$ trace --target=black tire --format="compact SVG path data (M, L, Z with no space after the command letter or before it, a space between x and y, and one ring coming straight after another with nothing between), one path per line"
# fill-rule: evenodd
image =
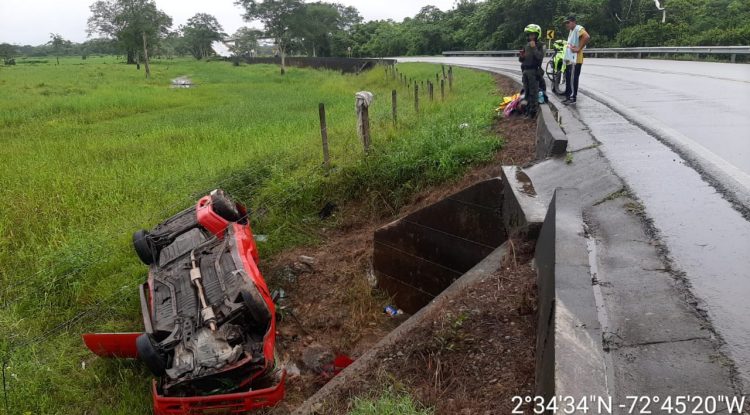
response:
M156 342L150 334L144 333L137 337L136 342L136 346L139 358L155 376L160 377L166 374L167 361L166 356L159 349Z
M254 286L249 288L244 288L240 290L243 302L249 314L256 323L261 326L267 326L271 319L271 315L261 294Z
M555 70L552 59L548 61L546 66L545 68L545 72L548 78L551 82L554 82L554 76Z
M144 264L149 265L155 263L158 258L158 251L156 247L149 237L148 232L142 229L137 231L133 235L133 246L139 258Z
M230 222L237 222L243 217L239 210L236 203L234 202L222 192L216 192L212 197L211 202L213 210L217 215Z

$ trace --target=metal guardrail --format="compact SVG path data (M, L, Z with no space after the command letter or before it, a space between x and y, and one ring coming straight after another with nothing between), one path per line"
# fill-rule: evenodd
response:
M689 54L704 55L730 55L730 59L733 64L736 60L736 55L750 55L750 46L689 46L687 47L651 47L629 48L588 48L584 50L588 56L598 57L600 55L613 55L617 58L621 55L635 55L639 58L650 55ZM443 56L517 56L518 51L514 50L503 50L501 51L447 51L443 52Z

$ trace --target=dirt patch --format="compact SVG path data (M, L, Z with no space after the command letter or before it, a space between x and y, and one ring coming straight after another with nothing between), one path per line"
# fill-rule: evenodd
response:
M344 391L323 404L321 413L342 414L349 411L353 396L376 396L384 390L384 385L393 385L402 391L408 393L424 405L434 408L436 414L508 414L514 409L513 396L531 396L534 388L536 304L535 272L530 265L530 259L533 254L533 243L521 244L515 246L515 260L512 255L501 271L471 286L450 302L448 307L433 310L428 317L429 323L421 326L397 343L378 355L376 367L369 373L363 374Z
M356 205L344 207L335 215L336 226L321 232L322 245L312 248L296 248L280 254L263 263L263 271L271 287L285 291L278 302L280 319L277 332L277 352L281 362L294 374L287 380L287 397L269 413L285 414L297 407L327 382L330 373L317 367L317 358L343 354L356 359L406 319L407 315L389 317L382 310L390 301L383 293L373 288L374 280L371 270L372 242L374 231L394 218L413 212L479 181L498 176L503 164L526 164L533 160L536 124L531 120L499 118L495 128L506 144L490 163L473 169L457 181L426 189L415 196L409 205L387 217L363 217ZM476 378L468 382L473 367L490 377L481 379L488 400L507 384L522 385L533 384L533 361L523 374L506 362L506 356L521 356L521 345L528 349L525 353L534 353L525 343L528 315L511 316L506 308L511 306L504 296L519 297L520 291L500 293L496 289L506 290L512 274L492 277L494 290L478 286L466 299L471 308L462 309L463 305L435 321L436 326L450 326L450 319L468 313L459 331L470 333L473 340L463 339L462 350L446 356L416 343L399 352L410 362L400 374L412 379L418 398L427 402L435 402L446 387L460 386L462 396L470 397L468 389L476 386ZM426 376L420 372L424 366L434 371L436 363L447 369L439 374L440 382L431 388ZM502 85L510 81L498 76L499 93L506 94L516 88ZM465 373L455 359L478 359L468 362ZM490 368L482 362L491 356L498 361ZM487 305L502 300L501 308ZM511 339L495 338L498 334L497 330ZM515 378L530 374L532 378L528 380ZM421 377L425 382L422 386L416 383ZM500 321L497 312L505 313ZM464 398L456 395L459 403ZM488 375L493 369L497 375ZM498 308L491 313L488 308ZM512 345L518 343L519 351Z

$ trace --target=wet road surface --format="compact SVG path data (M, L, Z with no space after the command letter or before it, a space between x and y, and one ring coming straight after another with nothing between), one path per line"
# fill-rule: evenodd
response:
M727 352L737 364L746 392L750 394L750 221L742 215L747 211L732 205L699 170L701 161L712 162L703 157L709 151L722 167L744 175L750 173L750 115L744 103L750 95L750 65L668 61L591 59L585 63L578 103L572 113L588 127L617 174L624 179L632 192L643 204L644 210L668 250L676 271L684 276L699 301L698 308L706 311L709 318L726 343ZM649 114L649 123L659 123L687 137L695 148L698 165L689 165L683 157L620 113L587 95L587 91L594 91L599 99L606 97L627 103L630 109ZM517 74L518 64L513 58L415 58L461 65L488 68Z

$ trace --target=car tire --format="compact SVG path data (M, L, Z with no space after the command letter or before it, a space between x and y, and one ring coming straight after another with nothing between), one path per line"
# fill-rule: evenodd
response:
M213 211L222 218L230 222L237 222L243 217L239 210L236 203L234 202L222 192L217 192L211 196L211 202Z
M270 321L271 317L270 313L262 296L256 287L252 287L250 288L244 288L240 290L243 302L249 314L254 322L261 326L267 325Z
M166 371L167 361L166 357L159 349L156 342L150 334L144 333L137 337L136 342L136 346L139 358L155 376L159 377L165 375Z
M133 235L133 246L139 258L144 264L149 265L155 263L158 257L158 251L156 247L149 237L148 232L142 229L137 231Z

